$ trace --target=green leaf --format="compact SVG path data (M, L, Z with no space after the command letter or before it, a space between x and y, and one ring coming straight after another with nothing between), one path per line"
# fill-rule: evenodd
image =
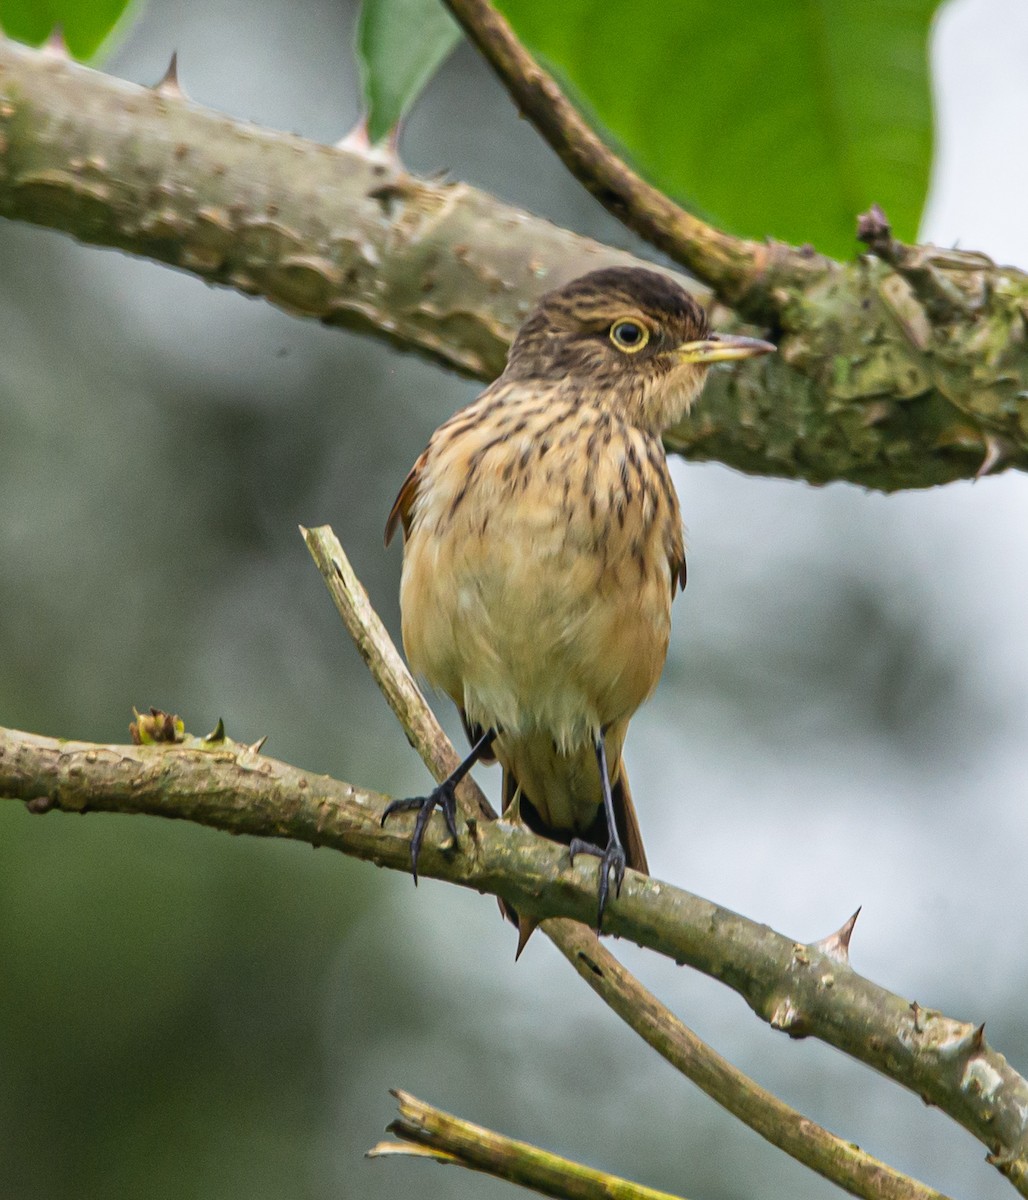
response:
M56 28L60 29L71 56L81 61L92 60L122 19L132 0L0 0L0 27L8 36L31 45L39 45L48 39Z
M369 137L374 144L392 131L460 38L459 27L439 0L363 0L357 28L356 47L360 63Z
M928 64L928 29L939 0L822 0L818 3L696 0L498 0L524 44L557 69L590 119L594 117L651 182L724 228L749 237L773 236L796 244L811 242L826 253L849 258L854 252L855 217L875 201L885 209L899 238L915 239L928 185L933 136Z

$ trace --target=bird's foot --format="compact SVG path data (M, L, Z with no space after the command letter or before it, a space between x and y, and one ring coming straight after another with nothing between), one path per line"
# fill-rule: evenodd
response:
M600 874L598 896L597 932L601 932L603 916L608 899L610 876L613 871L614 889L615 896L619 896L626 868L626 857L624 849L618 841L612 840L605 849L581 839L576 838L571 841L569 848L570 859L573 866L576 855L583 853L593 855L600 859Z
M392 801L386 808L381 819L382 827L393 813L408 811L418 811L410 843L412 875L416 886L418 879L418 863L425 832L432 812L438 807L443 815L448 830L455 844L457 840L455 784L450 778L439 785L427 796Z

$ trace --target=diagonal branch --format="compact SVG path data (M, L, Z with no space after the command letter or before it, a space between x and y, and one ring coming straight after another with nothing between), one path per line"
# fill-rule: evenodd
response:
M393 1091L398 1104L399 1116L387 1129L402 1139L404 1143L382 1142L368 1152L368 1157L378 1158L412 1154L423 1157L426 1153L439 1162L464 1166L561 1200L673 1200L680 1198L584 1166L527 1143L510 1138L442 1111L405 1092Z
M852 1194L872 1200L946 1200L938 1192L898 1172L806 1118L722 1058L637 981L601 943L591 928L571 920L550 918L540 927L583 979L640 1037L720 1105L771 1143ZM420 692L373 608L341 545L329 527L301 531L348 630L364 660L416 750L439 782L448 776L459 759ZM466 820L476 823L480 816L495 820L490 804L470 777L462 783L457 799ZM838 955L847 947L852 923L832 951Z
M801 289L830 270L833 262L813 252L801 252L783 243L759 243L728 235L687 212L643 179L606 146L567 99L554 79L535 61L517 39L506 19L486 0L444 0L468 37L485 57L521 111L555 151L569 171L618 219L713 288L723 301L756 323L774 323L781 307L774 295L777 288Z

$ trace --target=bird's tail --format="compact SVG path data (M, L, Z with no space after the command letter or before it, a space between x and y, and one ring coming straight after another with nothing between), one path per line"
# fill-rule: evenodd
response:
M502 811L505 815L513 811L528 828L539 835L568 844L574 836L604 846L609 836L603 806L598 806L595 820L588 829L576 831L554 829L543 824L529 796L519 789L519 784L513 773L505 767L502 784ZM622 759L611 790L618 833L625 852L627 866L644 874L650 873L626 770ZM519 939L515 959L519 957L539 922L538 918L520 914L502 898L498 900L501 913L519 929Z

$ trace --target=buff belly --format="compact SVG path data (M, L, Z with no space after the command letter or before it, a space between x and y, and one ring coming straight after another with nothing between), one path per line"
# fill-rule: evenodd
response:
M592 530L540 498L526 484L514 504L497 495L471 496L454 512L440 503L421 508L407 539L401 588L404 643L412 669L450 696L473 724L498 731L495 753L504 766L511 771L545 823L557 829L578 830L591 824L602 796L593 745L597 732L607 730L608 765L616 775L628 718L656 686L668 646L672 584L666 553L655 535L634 555L616 539L597 540Z

